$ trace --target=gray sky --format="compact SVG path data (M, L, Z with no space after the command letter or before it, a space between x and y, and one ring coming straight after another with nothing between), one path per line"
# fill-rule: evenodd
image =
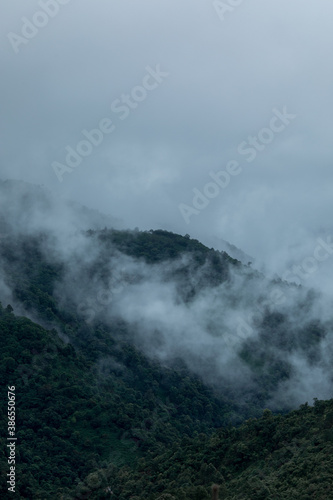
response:
M224 238L256 258L267 271L279 273L313 255L317 238L331 235L332 193L333 70L332 61L333 35L332 26L333 4L327 0L234 1L219 2L194 0L111 0L15 0L3 0L0 19L1 103L1 142L0 177L19 179L47 186L56 196L70 198L124 220L125 227L163 228L195 237L213 246L213 238ZM86 154L75 168L66 163L67 146ZM105 130L89 137L97 145L91 145L83 133L102 126ZM194 189L211 194L193 203ZM68 171L57 177L53 165L62 163ZM328 267L326 262L318 265L317 277ZM179 205L188 214L186 222ZM220 185L215 184L219 172Z

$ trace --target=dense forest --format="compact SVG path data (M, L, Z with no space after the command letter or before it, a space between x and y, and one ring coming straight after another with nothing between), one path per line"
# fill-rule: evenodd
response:
M330 218L333 206L333 64L333 1L155 0L0 0L1 61L0 234L0 500L333 500L333 224Z
M60 249L54 235L43 230L31 232L14 232L6 221L0 246L2 304L0 308L2 401L6 401L8 386L16 386L17 410L17 489L10 497L38 499L94 499L105 498L161 500L174 499L210 499L212 483L219 484L221 499L332 499L333 401L303 401L298 410L291 389L298 376L293 360L296 355L316 371L324 361L322 349L331 331L331 319L317 319L310 313L317 299L315 293L278 280L272 281L224 253L207 248L197 240L160 230L142 232L107 229L76 230L72 251ZM195 351L174 337L177 349L171 352L168 340L175 332L163 333L168 323L184 323L183 337L197 342L196 324L186 325L187 318L209 303L205 326L212 340L222 353L211 351L206 337ZM140 316L147 290L146 283L156 288L155 296L167 284L166 299L172 289L172 314L161 324ZM228 323L229 313L244 307L245 301L251 308L256 307L251 325L242 338ZM6 406L1 406L2 433L1 471L4 479L8 470L6 440ZM289 299L280 308L264 299L275 286ZM129 296L134 299L127 308L134 308L133 317L122 314L123 301ZM226 330L234 332L235 344L224 338ZM8 498L7 484L1 483L1 498ZM330 386L332 375L328 368L326 383ZM295 322L295 315L304 319ZM222 315L215 318L216 310Z
M116 366L112 373L96 373L89 361L76 353L71 344L62 342L54 330L48 331L27 319L15 316L9 306L0 310L1 340L1 378L16 384L18 405L17 422L19 446L17 456L18 498L111 498L128 499L209 499L211 483L220 484L220 498L231 499L321 499L332 498L333 401L315 401L313 407L306 404L286 415L275 416L266 408L261 418L250 418L237 428L228 423L228 415L234 408L217 398L198 381L183 372L164 373L155 366L147 366L143 358L127 345L119 355L127 369L126 378ZM6 474L7 462L5 443L3 439L1 466L3 478ZM6 414L2 413L2 428L6 429ZM3 482L1 497L6 498L6 486ZM6 387L2 387L2 400L6 399Z

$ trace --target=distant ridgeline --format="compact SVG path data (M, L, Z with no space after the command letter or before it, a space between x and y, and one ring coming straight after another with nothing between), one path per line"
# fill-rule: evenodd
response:
M238 351L240 361L254 375L251 387L244 388L221 376L216 383L206 383L180 355L170 362L161 363L149 356L133 342L135 326L122 318L94 310L94 314L79 306L76 299L82 290L97 283L108 284L122 259L134 259L136 273L121 278L131 284L140 283L140 273L162 268L167 282L174 283L179 303L188 309L203 291L216 290L223 284L225 295L232 286L234 273L242 273L247 287L268 286L265 278L222 252L207 248L196 240L164 231L119 231L104 229L81 233L92 251L68 257L56 249L51 235L41 232L32 236L10 233L0 240L0 262L2 269L0 298L11 293L11 305L0 306L2 399L6 401L7 385L15 385L17 396L17 498L38 499L85 499L116 498L120 500L212 499L212 483L219 484L219 499L329 499L332 491L332 436L333 410L332 401L315 401L314 407L305 405L285 416L282 404L280 414L275 416L265 408L279 383L286 381L292 376L292 367L286 358L297 346L312 363L316 362L326 326L317 321L289 329L290 319L286 312L276 312L266 308L257 320L257 337L243 340ZM8 471L5 430L7 426L6 406L1 405L2 439L1 473L4 479ZM2 481L0 498L7 498L6 483ZM307 308L313 299L310 295L303 299L302 307ZM242 299L235 295L228 306ZM289 291L289 284L280 284Z

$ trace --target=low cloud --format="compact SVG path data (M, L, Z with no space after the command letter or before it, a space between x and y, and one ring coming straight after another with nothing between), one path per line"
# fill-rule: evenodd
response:
M329 362L333 320L330 297L303 285L289 284L279 279L269 279L249 266L235 266L211 250L200 264L192 254L186 253L175 259L148 264L143 258L139 259L126 254L110 240L109 230L103 228L105 217L76 206L46 197L44 189L20 183L5 183L1 186L11 198L11 204L2 203L3 216L7 224L7 236L12 242L28 236L37 236L43 257L47 262L61 265L63 278L56 285L54 295L61 309L71 312L93 329L101 322L110 326L115 339L130 341L148 357L164 366L172 367L181 361L192 372L219 391L232 391L240 401L249 402L258 395L273 408L291 408L315 397L329 398L333 372ZM0 284L1 301L13 303L20 313L25 313L23 305L13 299L11 280L3 259L2 280ZM215 258L221 259L220 280L213 264ZM266 387L266 382L275 378L277 384ZM88 223L95 224L94 231L86 231ZM29 311L30 317L38 322L38 315ZM113 327L117 324L126 325L120 331ZM138 233L129 231L127 235L135 237ZM100 359L100 370L105 367Z

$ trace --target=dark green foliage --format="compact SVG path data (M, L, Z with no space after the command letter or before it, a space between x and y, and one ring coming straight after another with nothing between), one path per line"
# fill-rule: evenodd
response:
M285 416L273 416L269 410L265 410L262 418L249 420L238 428L224 429L210 436L199 434L191 440L175 442L171 448L159 456L147 456L144 460L140 460L135 471L125 468L111 470L107 468L103 470L104 477L112 483L116 498L123 500L134 497L136 491L140 492L137 498L149 500L157 500L161 498L188 499L211 499L210 488L213 482L219 484L220 500L261 500L312 499L325 500L333 498L333 454L332 423L333 400L328 401L315 401L314 407L305 405ZM96 491L90 498L102 498L100 491Z
M251 419L237 429L231 426L261 415L269 396L279 383L290 376L291 366L275 354L278 349L287 353L296 348L304 353L310 363L317 360L319 342L326 334L321 322L312 322L300 331L293 329L289 318L277 311L264 310L258 322L258 340L245 340L239 353L254 375L254 383L250 393L237 393L231 385L219 383L214 391L187 370L181 360L175 360L173 367L163 367L150 360L132 344L128 325L118 319L109 324L98 317L88 324L70 297L63 300L54 292L68 270L59 257L48 255L46 249L53 245L49 238L42 234L34 237L8 237L1 242L0 254L7 284L13 291L14 300L44 327L25 318L16 316L12 306L0 307L1 390L2 400L6 400L6 385L15 385L17 396L17 489L21 498L33 499L76 498L110 498L110 487L118 499L202 500L211 498L211 484L220 485L220 500L275 499L329 499L332 482L333 411L332 402L315 401L313 409L306 405L287 416L274 416L266 409L261 420ZM173 261L185 255L184 266L172 268L166 279L178 279L181 300L187 305L200 290L229 282L231 268L240 269L241 265L226 254L209 249L197 241L162 230L147 232L104 230L88 232L88 237L97 244L100 252L94 261L86 265L87 282L97 276L102 281L108 277L114 253L119 252L143 261L152 268L162 262ZM8 469L5 443L6 407L1 405L2 434L0 467L4 478ZM247 280L258 278L258 273L247 270ZM6 498L7 493L3 482L0 498ZM197 279L195 285L189 284L194 273Z
M2 354L0 368L1 379L5 384L16 386L17 402L17 437L19 441L18 481L17 488L24 498L54 498L55 491L65 491L104 461L115 465L128 464L133 466L140 457L152 452L156 454L184 436L190 437L197 432L207 432L226 423L232 407L222 399L215 396L197 379L188 377L187 373L174 370L163 370L147 361L145 357L128 344L118 345L114 351L106 346L104 353L110 356L97 367L60 340L55 330L49 331L25 318L15 316L9 308L3 309L0 305L0 348ZM2 405L1 429L6 429L5 409ZM2 400L6 400L7 386L1 385ZM5 439L3 439L3 461L1 466L5 471ZM202 413L201 406L211 409Z
M162 230L158 230L146 232L120 231L114 230L105 230L103 231L88 231L88 234L98 237L102 242L106 242L110 245L114 245L122 252L137 258L143 258L150 263L154 263L169 259L173 259L185 252L194 254L199 262L203 263L206 255L211 251L197 240L184 237L174 233ZM226 261L237 263L237 261L228 256L226 253L222 253ZM219 254L219 252L214 253Z

